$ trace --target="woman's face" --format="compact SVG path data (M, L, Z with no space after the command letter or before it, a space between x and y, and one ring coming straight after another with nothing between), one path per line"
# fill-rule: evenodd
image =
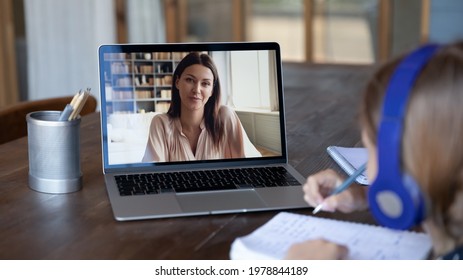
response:
M213 91L213 85L214 77L212 72L209 68L199 64L194 64L186 68L181 75L176 81L176 87L179 91L181 102L181 109L182 111L186 110L191 111L199 110L203 110L204 106L208 100L211 96Z

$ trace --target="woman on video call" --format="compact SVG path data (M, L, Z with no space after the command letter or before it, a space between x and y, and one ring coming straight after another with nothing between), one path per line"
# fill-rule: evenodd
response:
M176 68L173 74L172 91L172 99L168 113L156 115L151 122L148 141L142 162L158 162L239 158L245 157L245 148L244 139L248 139L234 110L221 104L221 91L217 68L209 55L202 53L192 52L183 58Z

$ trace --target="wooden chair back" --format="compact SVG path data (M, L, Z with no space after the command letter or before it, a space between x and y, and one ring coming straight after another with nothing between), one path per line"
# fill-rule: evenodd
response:
M62 111L66 105L71 102L73 96L68 96L62 97L20 102L0 109L0 144L1 144L23 137L27 135L27 126L26 115L31 112L37 111L54 110ZM90 95L87 100L80 114L82 116L96 111L97 101L95 97Z

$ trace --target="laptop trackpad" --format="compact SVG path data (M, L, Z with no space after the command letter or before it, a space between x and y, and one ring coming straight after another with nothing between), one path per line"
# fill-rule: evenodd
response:
M188 212L200 212L209 211L213 213L223 213L241 211L245 211L248 209L264 208L266 205L254 190L244 190L242 191L228 191L209 193L197 193L181 194L177 195L177 199L183 211Z

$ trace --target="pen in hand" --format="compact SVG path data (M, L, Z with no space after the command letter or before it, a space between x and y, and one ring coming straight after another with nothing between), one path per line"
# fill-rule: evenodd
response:
M343 191L349 187L356 179L359 175L361 175L366 169L366 163L365 163L356 170L353 174L337 187L329 194L329 196L337 194ZM318 206L314 208L312 214L315 214L319 212L323 207L323 202L318 205Z

